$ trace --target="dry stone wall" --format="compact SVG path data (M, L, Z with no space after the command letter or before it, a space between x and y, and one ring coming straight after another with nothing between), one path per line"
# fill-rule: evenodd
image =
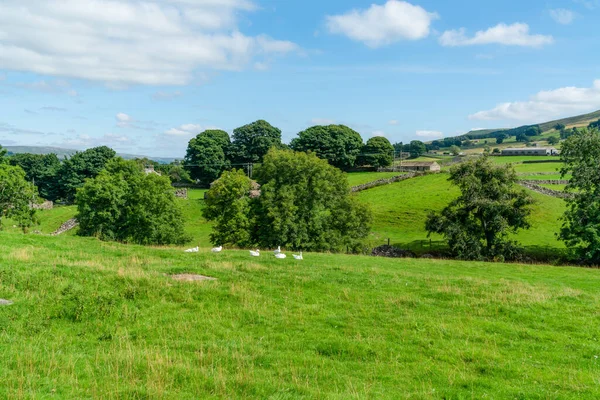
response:
M413 178L416 176L423 175L422 173L416 173L412 172L414 173L410 173L386 179L382 179L364 184L355 186L351 188L351 192L358 192L376 187L393 183Z

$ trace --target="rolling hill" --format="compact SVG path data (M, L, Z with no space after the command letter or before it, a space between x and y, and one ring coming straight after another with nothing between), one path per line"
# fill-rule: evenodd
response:
M530 126L539 126L542 132L552 131L557 124L563 124L568 128L586 126L590 124L588 123L594 122L600 119L600 110L576 116L554 120L541 123L513 128L514 129ZM472 130L458 137L463 137L468 136L472 139L487 137L492 133L506 131L511 129L505 128L500 128L496 129L490 129Z

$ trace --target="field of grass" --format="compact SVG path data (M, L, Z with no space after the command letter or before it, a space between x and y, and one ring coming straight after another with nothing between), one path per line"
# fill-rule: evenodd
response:
M354 172L347 174L347 178L350 186L356 186L367 183L375 181L381 179L385 179L390 178L404 174L401 172Z
M517 163L521 163L525 161L556 161L556 163L548 162L550 163L544 163L522 164L525 165L553 165L556 167L558 164L559 166L560 158L555 156L507 156L495 156L490 159L498 164Z
M187 254L180 250L126 246L84 238L27 236L0 232L0 297L14 301L14 305L0 307L0 398L160 398L207 399L256 398L266 399L443 398L596 399L600 397L600 313L600 271L588 269L477 263L434 260L400 260L307 253L302 263L265 256L251 260L245 251ZM166 274L195 273L217 278L214 282L174 282Z
M35 226L30 230L35 231L39 231L44 234L50 234L56 231L62 224L76 215L77 211L76 206L57 206L50 210L39 210L37 213L40 223L40 225ZM8 219L3 222L4 229L8 232L18 232L21 230L13 226L14 222Z
M429 245L421 242L429 240L424 226L427 215L432 211L440 211L459 194L458 190L449 183L447 174L438 174L413 179L372 189L359 193L360 200L370 204L374 212L374 218L373 231L371 239L374 243L385 243L389 237L392 243L404 248L408 247L419 252L426 252ZM534 192L530 192L536 201L531 218L533 228L518 233L515 238L531 251L542 251L548 248L563 248L563 244L555 239L555 234L560 228L559 218L564 213L565 205L563 200L539 194ZM436 249L443 245L439 236L435 235L431 239L433 248Z
M189 243L191 245L203 247L210 247L209 235L211 232L212 226L202 215L202 210L204 206L204 193L208 190L200 189L188 189L188 199L178 199L178 202L182 208L184 217L186 221L185 232L192 238Z

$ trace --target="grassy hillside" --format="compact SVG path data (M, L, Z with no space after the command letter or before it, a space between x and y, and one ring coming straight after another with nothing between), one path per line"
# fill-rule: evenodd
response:
M432 211L440 211L459 194L458 190L449 183L447 174L437 174L409 180L372 189L359 193L359 197L362 201L371 205L375 218L371 240L380 243L386 242L389 237L392 243L402 247L426 251L429 245L423 242L429 241L424 225L428 214ZM565 205L563 200L539 194L534 192L530 192L536 201L531 218L532 228L517 234L515 238L532 251L542 251L547 248L563 248L562 243L556 240L555 234L560 228L560 218L564 212ZM431 238L433 249L443 246L440 236L435 235Z
M307 254L304 262L263 257L251 260L245 252L185 254L181 251L102 243L92 239L28 236L0 233L0 297L11 299L15 305L0 307L0 398L150 398L221 399L241 398L284 399L300 398L347 399L534 398L599 399L600 343L597 335L600 275L599 270L426 260L396 260L367 257ZM166 274L193 273L214 277L217 281L177 282Z
M355 186L383 179L391 178L397 176L402 175L402 172L358 172L356 173L351 173L347 174L347 178L350 186Z
M600 117L600 110L594 112L577 116L551 121L544 123L539 124L539 125L543 132L549 131L553 129L555 125L559 123L564 125L569 128L571 127L588 126L589 123L597 121Z

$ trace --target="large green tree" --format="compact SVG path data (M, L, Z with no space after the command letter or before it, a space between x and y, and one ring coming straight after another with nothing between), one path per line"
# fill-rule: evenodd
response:
M228 155L231 145L229 136L226 132L218 130L207 130L198 135L189 142L184 163L186 169L192 178L206 187L220 176L222 172L230 168L230 163L228 159Z
M83 186L86 179L93 178L97 176L105 167L108 162L116 156L115 151L105 146L101 146L76 153L70 158L63 162L58 170L58 179L59 197L68 203L72 203L75 199L77 189Z
M141 166L134 161L125 161L118 158L109 162L104 170L92 179L87 180L84 186L77 192L77 203L79 227L79 234L83 236L94 236L104 240L109 240L146 245L182 244L188 240L184 232L184 221L181 209L178 205L168 177L152 173L146 174Z
M252 186L252 182L242 170L224 171L219 179L214 182L207 194L203 216L214 223L210 238L211 242L217 245L232 245L246 247L252 244L251 236L253 227L250 206L251 202L250 193Z
M25 179L25 173L19 166L10 166L5 163L0 165L0 230L2 227L2 220L5 218L11 218L20 227L25 230L37 222L36 217L36 212L30 206L31 203L35 202L36 192L34 185Z
M327 160L332 165L343 170L347 170L355 167L357 159L363 146L363 141L359 133L344 125L330 125L328 126L315 126L307 129L299 133L297 138L293 139L290 145L293 150L303 152L314 152L319 158Z
M596 265L600 265L600 176L599 172L600 160L600 132L596 129L579 129L576 133L567 138L562 144L560 155L564 165L561 171L562 176L572 175L565 190L571 193L571 197L567 199L567 209L563 218L563 224L559 236L581 261Z
M27 181L34 183L38 187L39 194L42 198L53 201L57 199L59 194L57 183L58 173L61 163L57 156L53 154L42 155L25 153L16 154L9 159L10 165L19 166L25 171Z
M230 157L235 163L260 163L270 148L274 147L278 148L282 146L281 139L281 130L273 126L266 121L262 120L257 121L235 129L233 133Z
M357 249L370 230L371 214L368 207L351 194L349 185L345 176L340 170L311 154L286 150L271 150L265 158L263 164L257 173L257 180L261 185L261 195L256 202L256 242L265 247L275 247L280 245L292 249L318 251L338 251L347 248Z
M214 244L234 245L242 247L255 246L266 248L281 246L291 249L319 251L336 251L348 248L356 249L368 234L371 216L368 208L352 195L346 178L342 172L312 154L300 153L287 150L272 149L265 157L263 163L257 173L258 182L262 184L260 194L255 191L252 199L252 183L242 171L226 172L216 181L208 192L204 214L207 219L215 222L211 239Z
M386 167L392 165L394 158L394 148L386 137L377 136L369 139L366 144L362 149L358 162L359 165L370 166L375 168Z
M449 180L460 189L461 195L440 212L430 214L426 222L426 228L429 234L435 233L444 235L454 256L463 259L492 259L497 258L514 259L519 256L518 246L508 238L509 233L513 233L520 229L529 229L528 218L531 212L532 199L524 190L516 185L518 178L511 165L495 165L487 156L478 159L456 165L451 169Z
M405 151L409 152L411 156L411 158L417 158L426 153L426 147L424 143L420 141L416 140L412 140Z

